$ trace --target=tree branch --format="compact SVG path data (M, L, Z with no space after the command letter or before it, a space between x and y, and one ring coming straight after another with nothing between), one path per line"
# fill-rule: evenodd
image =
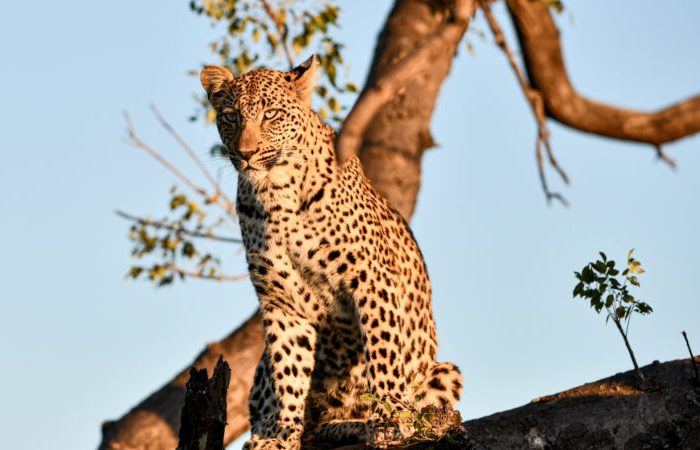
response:
M509 0L507 4L517 32L531 86L541 93L547 115L564 124L576 129L598 135L629 141L652 144L657 148L657 154L667 163L672 164L670 160L658 151L660 145L680 139L700 131L700 95L655 112L642 112L624 109L592 101L580 95L571 85L563 59L559 32L554 22L549 8L545 1Z
M115 213L118 216L136 223L147 226L151 226L158 229L166 229L174 231L178 233L194 237L230 243L235 243L239 244L243 241L238 238L233 238L220 236L209 233L205 233L194 231L178 226L169 224L161 221L146 219L126 213L120 210L116 210Z
M381 107L394 96L409 81L425 69L435 54L449 47L452 42L459 41L465 30L476 6L473 0L454 0L450 13L438 31L415 50L401 60L392 68L373 80L372 84L367 84L348 115L337 138L336 149L339 164L346 162L359 151L365 132Z
M558 163L551 148L549 139L550 135L547 125L541 93L532 88L526 80L509 47L500 26L491 12L488 0L479 0L480 6L484 13L496 43L506 56L511 67L515 74L521 88L530 105L533 114L537 123L538 131L535 145L537 166L542 188L548 202L555 198L565 205L569 204L561 194L549 190L544 169L544 160L542 150L543 146L547 153L549 163L557 172L566 184L570 183L567 175Z
M203 197L208 202L219 205L230 215L235 215L236 213L229 199L225 199L223 204L220 200L221 191L211 196L204 188L194 183L190 178L185 175L157 151L147 144L138 136L128 113L123 112L127 126L129 142L136 147L145 151L153 157L162 165L171 172L191 189Z
M205 274L200 271L191 271L171 263L163 266L166 269L176 273L183 276L205 280L222 281L239 281L245 279L249 277L248 273L236 275L209 275Z
M218 182L190 146L175 130L165 119L153 103L150 107L154 115L159 122L173 137L178 143L187 153L196 164L200 170L211 184L215 191L214 195L207 200L212 203L216 203L219 197L223 198L224 202L223 207L231 214L235 214L235 209L231 200L223 191L219 183Z

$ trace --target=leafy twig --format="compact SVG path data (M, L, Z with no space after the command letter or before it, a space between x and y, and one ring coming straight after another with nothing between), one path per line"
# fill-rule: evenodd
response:
M609 260L603 252L599 253L601 258L593 263L589 263L579 272L574 272L578 282L573 291L573 298L579 297L589 299L591 305L598 313L605 308L607 313L606 322L611 319L620 333L623 339L639 379L644 381L644 377L640 369L628 339L628 331L631 318L634 312L644 315L653 312L652 307L646 303L638 300L630 294L628 284L639 288L638 275L644 273L641 263L632 256L634 249L630 249L627 256L627 268L622 272L623 282L618 279L619 271L615 266L615 261Z
M160 229L166 229L174 231L178 233L200 238L230 243L242 243L242 240L238 238L233 238L220 236L209 233L204 233L191 230L181 227L156 220L146 219L129 214L120 210L116 210L115 214L123 218L142 225L149 226Z
M200 271L191 271L178 266L173 264L169 264L164 267L184 277L186 276L189 277L207 280L222 281L239 281L247 278L250 276L247 274L229 275L209 275L204 273Z

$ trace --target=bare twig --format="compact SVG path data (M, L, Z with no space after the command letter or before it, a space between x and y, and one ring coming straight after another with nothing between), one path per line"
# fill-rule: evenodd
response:
M220 185L211 173L206 167L202 161L196 154L190 146L175 130L165 119L153 103L150 107L154 115L159 122L173 137L178 143L188 154L196 164L215 190L215 194L208 201L215 204L220 196L223 199L225 208L235 212L232 201L230 199L223 191Z
M133 126L133 124L128 113L123 112L127 124L129 137L130 140L133 145L144 150L170 171L194 191L207 198L208 197L207 193L204 189L197 185L181 172L171 163L168 161L159 153L143 141L137 134Z
M689 343L686 332L682 330L682 334L686 343L690 356L694 370L695 374L695 379L697 383L700 383L700 373L698 370L697 364Z
M151 226L158 229L166 229L174 231L178 233L194 237L230 243L242 243L242 240L238 238L233 238L220 236L209 233L204 233L191 230L178 226L169 224L161 221L146 219L137 216L131 215L125 212L116 209L115 214L123 218L142 225Z
M278 17L273 10L269 4L268 0L261 0L261 2L265 11L276 27L280 37L279 41L281 44L289 65L289 67L291 70L294 66L293 59L287 43L287 34L285 29Z
M666 163L671 169L675 170L677 167L675 160L671 158L664 152L661 144L655 144L654 146L656 153L658 159Z
M506 56L522 90L529 103L538 127L537 138L535 148L539 175L543 191L548 202L555 198L566 206L569 202L560 194L549 190L544 169L543 146L547 154L549 164L560 176L565 183L569 184L569 178L556 159L552 150L549 139L550 136L546 121L546 117L543 100L540 92L531 87L525 77L508 45L501 28L490 10L488 0L479 0L480 6L484 13L496 43Z
M240 281L249 277L248 273L236 275L210 275L203 273L200 271L191 271L183 268L174 264L168 264L162 267L166 269L176 273L182 276L206 280L221 281Z
M230 200L226 196L222 202L220 190L216 194L211 195L203 188L193 182L190 178L185 175L157 151L147 144L139 137L127 112L123 112L127 125L129 142L133 145L145 151L153 157L162 165L170 171L191 189L203 197L209 203L216 204L223 208L229 215L235 215L236 213ZM167 129L169 126L166 121L164 125ZM170 131L175 135L175 131Z
M388 70L372 84L365 87L346 119L336 141L337 160L341 164L345 163L358 153L364 133L380 108L414 77L424 70L435 53L442 51L453 41L461 38L475 9L476 5L474 0L456 0L451 10L447 15L445 22L435 34Z

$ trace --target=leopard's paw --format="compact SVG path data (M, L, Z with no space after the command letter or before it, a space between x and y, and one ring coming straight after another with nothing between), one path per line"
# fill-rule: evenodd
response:
M244 444L243 450L300 450L301 447L299 442L284 441L276 438L263 438L254 435L251 439Z

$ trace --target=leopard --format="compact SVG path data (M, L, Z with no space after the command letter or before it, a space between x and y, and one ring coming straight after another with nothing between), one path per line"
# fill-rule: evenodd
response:
M371 185L356 155L341 164L335 150L336 132L313 109L312 98L320 62L313 56L288 72L261 68L236 76L222 66L205 66L200 73L201 83L216 114L216 124L226 155L238 174L236 206L248 269L261 308L265 341L263 354L257 367L249 397L251 437L243 446L246 450L299 449L316 441L376 444L395 438L408 439L417 429L406 416L427 406L451 408L460 400L463 379L456 364L436 361L437 345L436 327L432 311L431 286L423 255L406 220Z

